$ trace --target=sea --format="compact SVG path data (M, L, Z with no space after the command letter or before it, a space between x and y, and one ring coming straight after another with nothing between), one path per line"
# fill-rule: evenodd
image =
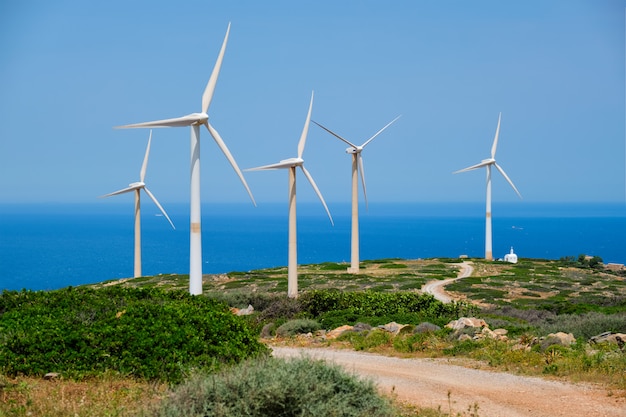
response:
M132 204L0 204L0 290L50 290L130 277L133 273L134 241L134 212ZM626 203L497 203L493 203L493 250L495 258L502 258L513 249L520 258L556 259L583 254L601 257L605 263L626 263ZM392 258L414 259L444 257L484 257L485 211L483 203L369 203L360 205L360 260ZM288 208L286 203L263 204L256 208L251 204L205 203L202 208L202 235L203 273L214 274L287 266ZM147 201L142 206L142 247L143 275L189 274L189 207L184 204L167 205L166 209L177 229L172 229L166 219ZM334 222L333 227L320 203L299 203L297 213L298 263L350 262L351 211L349 203L329 204Z

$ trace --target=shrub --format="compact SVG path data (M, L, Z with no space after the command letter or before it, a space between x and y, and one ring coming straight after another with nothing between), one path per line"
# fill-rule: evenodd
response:
M439 330L441 330L441 327L431 323L427 322L423 322L419 324L414 328L414 333L419 333L417 334L426 333L433 333Z
M64 376L78 379L110 371L137 378L180 382L191 369L215 369L224 364L236 363L246 358L267 352L267 348L260 343L241 318L230 313L227 306L204 297L192 296L182 291L169 291L112 286L100 289L72 288L46 292L3 292L0 300L0 371L9 376L20 375L39 376L52 371L61 372Z
M609 315L595 312L590 312L582 315L562 315L553 317L551 320L544 322L538 324L538 331L539 335L545 335L561 331L567 333L571 333L577 338L581 338L588 339L594 336L607 331L626 333L626 312Z
M478 310L474 307L463 303L454 303L444 304L437 300L431 295L405 291L393 292L360 291L346 292L335 290L315 290L304 293L300 299L303 310L307 312L313 317L321 317L329 313L335 315L342 314L346 316L350 315L355 321L362 317L385 317L397 321L394 317L411 313L416 317L420 317L420 321L443 321L447 322L462 316L471 316Z
M365 336L362 340L354 339L358 342L355 345L353 341L353 343L356 350L365 350L382 346L390 346L393 342L393 336L389 332L379 329L373 329L365 335Z
M389 401L378 394L372 381L360 379L343 371L340 367L305 358L287 360L271 358L262 360L248 361L215 375L198 375L176 389L172 395L163 401L151 415L161 417L213 416L218 417L249 416L253 417L276 416L287 417L350 416L389 417L396 415Z
M276 335L282 337L293 336L299 334L313 333L321 328L320 324L317 321L308 319L297 319L288 321L280 326L276 330Z

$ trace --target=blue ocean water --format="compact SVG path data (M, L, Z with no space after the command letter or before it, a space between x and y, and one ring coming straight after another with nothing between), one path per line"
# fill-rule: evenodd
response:
M129 277L133 275L133 204L53 205L0 205L0 289L46 290ZM608 204L538 204L521 202L493 204L493 256L501 258L513 247L519 257L552 259L583 254L601 256L605 262L626 263L626 205L622 203ZM464 254L473 257L484 257L484 207L482 203L392 204L370 203L369 209L360 208L360 259L455 257ZM287 265L287 204L268 204L255 208L249 204L208 204L203 207L203 273L222 273ZM165 207L177 227L174 231L155 208L146 203L142 207L142 247L144 275L189 273L189 207L183 204ZM350 261L350 208L349 204L329 205L336 225L331 225L319 203L298 203L298 264Z

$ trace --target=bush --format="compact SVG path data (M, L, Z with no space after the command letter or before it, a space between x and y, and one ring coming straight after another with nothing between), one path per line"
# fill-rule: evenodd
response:
M431 323L427 322L423 322L419 324L414 328L414 333L419 333L417 334L426 333L433 333L438 331L441 330L441 327Z
M302 334L313 333L321 328L320 324L316 321L308 319L298 319L294 320L291 320L283 324L276 329L276 335L282 337L293 336L298 334Z
M577 338L583 338L586 340L594 336L607 331L626 333L626 312L610 315L594 312L590 312L582 315L562 315L554 317L551 320L538 324L538 331L539 335L545 335L561 331L567 333L571 333Z
M249 361L215 375L198 375L179 387L150 415L160 417L214 416L221 417L249 416L253 417L276 416L287 417L350 416L387 417L396 415L389 401L378 394L372 382L360 379L343 371L340 367L305 358L287 360L271 358Z
M365 350L375 348L381 346L388 346L392 345L394 337L389 332L379 329L372 329L361 339L355 338L352 342L356 350Z
M193 369L215 369L224 364L233 364L249 357L267 352L267 348L260 343L241 318L230 313L226 305L200 296L192 296L182 291L169 291L112 286L100 289L72 288L46 292L2 292L0 302L0 372L9 375L41 376L48 372L59 372L67 377L79 379L110 371L137 378L179 382Z
M405 291L393 292L360 291L348 292L333 290L315 290L304 293L300 299L303 310L307 312L313 317L321 317L327 314L335 316L340 315L349 316L354 320L365 317L384 317L390 321L398 321L397 317L410 315L414 318L419 317L420 321L446 322L464 316L471 316L478 310L474 307L463 303L454 303L444 304L437 300L431 295ZM328 326L324 323L326 329L333 327ZM330 320L335 325L336 321Z

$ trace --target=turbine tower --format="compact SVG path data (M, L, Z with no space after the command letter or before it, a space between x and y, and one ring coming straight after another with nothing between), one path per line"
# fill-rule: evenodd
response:
M454 172L454 174L474 170L479 168L486 167L486 215L485 238L485 260L493 260L492 241L492 225L491 202L491 167L494 166L502 175L521 199L521 195L511 180L505 172L496 162L495 157L498 141L501 118L501 114L500 112L494 139L491 150L491 157L483 160L478 164Z
M288 297L293 298L297 298L298 294L297 257L297 240L296 217L296 168L299 167L312 186L322 203L327 213L331 223L334 225L332 217L320 191L309 172L304 166L304 161L302 158L306 142L311 115L313 102L313 93L312 93L308 112L302 133L297 147L298 157L286 159L274 164L247 169L245 171L253 171L283 169L289 169L289 213L288 246Z
M191 127L190 145L191 150L190 157L190 275L190 294L195 295L202 294L202 264L200 178L200 125L205 126L236 172L247 191L254 205L256 206L253 196L235 160L220 135L209 122L208 112L212 99L227 43L230 29L229 23L224 40L215 65L202 96L201 112L175 118L120 126L116 128L176 127Z
M352 187L351 240L351 266L346 270L350 273L359 273L359 227L358 204L358 174L360 174L366 206L368 206L363 166L362 151L368 144L388 127L396 121L401 116L398 116L390 122L360 146L354 144L327 128L313 120L314 123L329 133L350 146L345 152L352 155Z
M140 204L140 198L141 190L143 189L156 205L172 226L175 229L174 225L169 217L161 205L155 197L144 184L147 167L152 135L152 131L151 130L146 151L140 173L140 181L132 183L126 188L99 197L102 198L131 192L135 192L135 214L134 231L135 235L134 250L134 277L138 277L142 276L141 243L141 227Z

